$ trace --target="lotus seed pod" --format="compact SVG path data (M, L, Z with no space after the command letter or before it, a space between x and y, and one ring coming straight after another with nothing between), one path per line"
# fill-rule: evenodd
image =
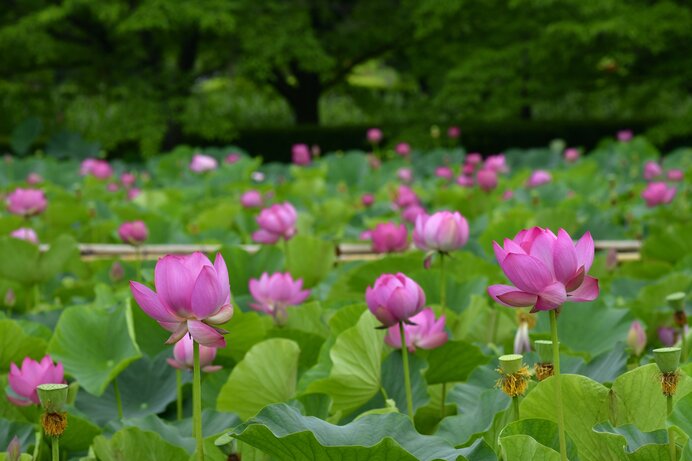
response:
M505 374L511 374L516 373L522 368L522 364L523 356L519 354L510 354L499 357L499 362L501 370Z
M553 363L553 342L550 340L537 340L533 343L538 354L540 363Z
M68 385L64 384L42 384L37 387L37 392L42 406L47 413L59 413L67 402L69 390L68 389Z
M657 365L662 373L673 373L678 369L681 353L681 349L678 347L666 347L666 348L653 349L654 358Z
M666 301L671 308L676 311L684 311L684 305L686 294L683 292L676 292L671 294L666 297Z

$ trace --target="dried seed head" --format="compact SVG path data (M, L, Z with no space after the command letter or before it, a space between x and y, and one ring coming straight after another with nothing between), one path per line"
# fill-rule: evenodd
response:
M60 437L64 432L67 426L67 413L64 412L60 413L43 413L41 416L41 424L46 435L53 438Z
M546 379L554 374L554 369L552 363L535 363L535 371L538 381L542 381Z
M684 310L679 310L681 311L675 311L674 315L673 316L675 325L676 325L681 328L684 328L687 324L687 318L686 314Z
M661 383L661 387L663 395L667 397L673 396L676 392L679 379L679 373L676 371L671 373L662 373L660 379Z
M536 316L522 311L517 312L517 319L519 324L524 323L528 325L529 329L533 329L535 327L536 323Z
M516 397L524 394L527 388L530 378L530 374L527 366L522 366L517 372L511 373L505 373L501 368L496 370L501 374L501 378L496 383L496 387L499 387L504 393L510 397Z

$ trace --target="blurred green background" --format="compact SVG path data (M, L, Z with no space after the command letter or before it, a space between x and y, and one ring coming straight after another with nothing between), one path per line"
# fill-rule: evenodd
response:
M323 149L365 147L364 131L369 126L383 127L390 143L405 139L422 147L431 142L430 127L460 125L466 147L487 151L512 146L537 145L559 135L573 144L588 145L620 128L632 128L662 147L692 142L692 6L688 1L598 0L171 0L4 0L0 13L0 149L22 155L41 148L50 154L84 156L101 151L126 158L147 157L180 144L223 145L233 142L256 153L289 157L291 142L321 143Z

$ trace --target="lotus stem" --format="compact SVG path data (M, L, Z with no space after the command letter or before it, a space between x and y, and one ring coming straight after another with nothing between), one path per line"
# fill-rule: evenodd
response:
M550 311L550 317L551 333L553 345L553 362L555 385L556 411L561 461L568 461L567 454L566 445L564 417L563 411L560 367L559 344L558 338L557 317L554 309Z
M43 432L44 431L40 430L35 433L35 444L33 453L32 458L32 460L39 460L40 450L41 444L42 446L43 436Z
M113 386L116 402L118 414L118 418L121 419L123 418L123 412L121 395L119 389L117 382L117 376L113 381Z
M401 341L401 347L403 364L404 374L404 380L406 393L407 407L408 413L412 423L414 419L412 394L411 387L409 371L408 352L405 336L405 331L403 322L399 321L399 326Z
M193 430L196 441L197 460L204 461L204 451L202 427L201 388L201 380L200 357L199 345L197 341L193 341L193 358L194 362L193 369Z
M671 461L677 461L677 454L675 442L675 435L671 426L668 429L668 444L670 456ZM673 397L674 396L670 395L666 397L667 401L667 415L669 418L673 411Z
M286 272L290 272L289 269L290 265L289 250L288 240L287 239L283 239L283 245L285 262L285 266Z
M440 303L442 308L442 312L441 316L445 314L446 304L446 288L445 257L445 253L440 253ZM446 383L442 383L441 393L440 416L442 420L446 414L446 407L445 405L447 388Z
M512 404L514 416L514 420L516 421L520 420L519 399L518 395L512 398Z
M176 405L177 415L177 420L183 420L183 405L182 382L182 373L180 369L176 369L176 377L177 399Z
M52 461L60 461L59 446L59 438L57 437L53 437L52 440Z

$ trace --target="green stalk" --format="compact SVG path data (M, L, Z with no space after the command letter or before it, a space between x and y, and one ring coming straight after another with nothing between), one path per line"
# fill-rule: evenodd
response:
M177 369L176 372L177 397L176 410L177 408L177 420L183 420L183 405L182 382L182 371L179 369Z
M200 356L199 345L197 341L193 341L193 358L194 362L193 373L193 430L196 441L197 460L204 461L204 451L202 427L201 382Z
M35 433L35 445L32 457L32 460L39 460L40 450L41 444L42 446L43 437L43 433L42 429Z
M406 394L407 404L407 408L409 416L412 422L414 419L413 406L411 386L409 372L408 351L406 343L405 334L404 324L400 320L399 326L402 348L401 346L403 363L404 373L404 379Z
M686 340L685 329L683 325L680 329L681 339L681 363L686 363L687 359L687 351Z
M123 419L123 413L121 396L117 382L117 376L113 381L113 386L117 407L118 415L119 419Z
M33 286L34 306L35 307L39 306L41 300L40 289L38 284L34 284Z
M59 438L57 437L53 437L52 440L52 461L60 461L59 446Z
M445 259L445 254L440 251L440 303L442 307L442 315L446 314L445 313L446 305L446 294ZM441 392L441 397L440 416L442 420L446 414L445 400L446 402L446 389L447 391L446 383L442 383Z
M514 416L514 420L517 421L520 419L519 404L519 400L518 396L512 398L512 404Z
M288 273L289 271L290 264L289 253L288 239L283 239L283 243L285 260L285 269Z
M141 274L142 263L141 252L140 247L137 245L134 246L135 251L136 275L137 276L136 280L140 280L142 279Z
M564 461L568 461L566 450L565 428L562 401L562 392L561 385L559 345L558 338L557 319L555 309L550 310L550 317L551 333L553 345L553 361L555 385L556 407L559 441L561 460Z
M670 457L671 461L677 461L677 455L675 441L675 435L671 426L668 429L668 442ZM670 416L673 410L673 396L667 396L667 415Z

